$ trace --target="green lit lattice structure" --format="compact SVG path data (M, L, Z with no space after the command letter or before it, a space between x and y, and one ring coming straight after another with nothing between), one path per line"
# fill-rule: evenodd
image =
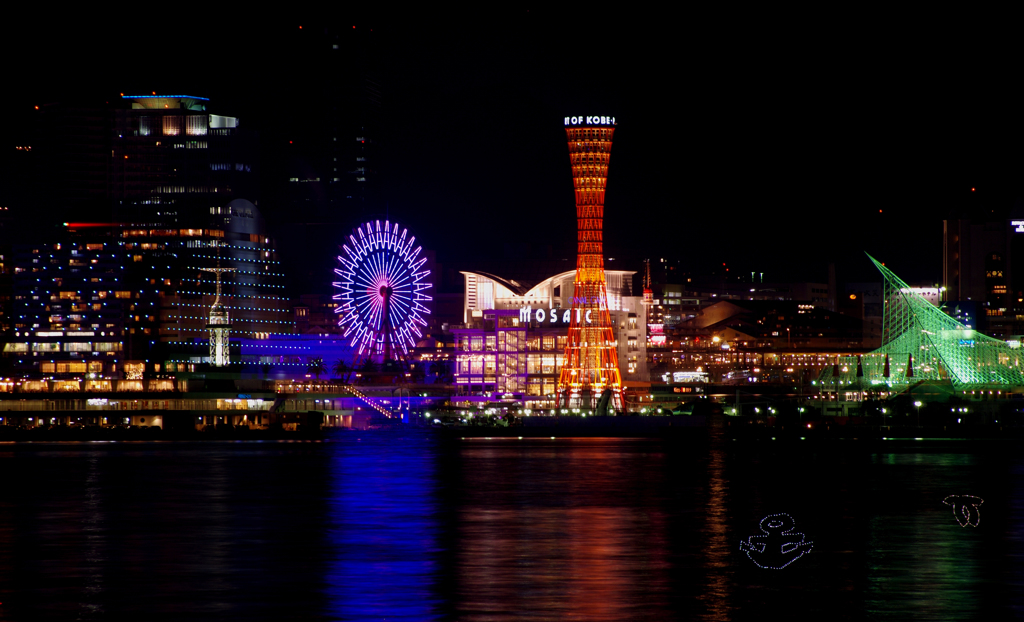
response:
M827 390L887 390L886 386L897 389L921 380L949 381L955 389L982 387L997 387L1024 386L1021 351L1009 347L1006 343L966 327L923 298L883 265L868 255L883 277L883 304L882 347L864 356L839 356L834 366L828 366L820 373L817 384Z

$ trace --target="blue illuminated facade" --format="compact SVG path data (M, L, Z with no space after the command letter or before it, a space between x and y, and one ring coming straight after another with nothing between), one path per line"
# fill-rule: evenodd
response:
M122 99L127 100L150 99L166 99L189 100L209 101L209 98L187 95L159 95L153 94L151 95L122 95Z
M15 246L14 258L12 325L3 348L3 354L15 371L28 376L56 379L82 379L103 380L123 377L125 359L131 358L133 342L129 338L139 323L133 318L155 318L157 296L140 288L139 281L126 271L123 250L111 239L97 238L93 241L67 239L59 243Z
M232 318L232 336L253 343L295 333L290 300L285 296L284 274L272 239L268 236L258 210L249 201L235 200L222 207L211 207L203 228L174 228L167 226L69 223L54 243L16 247L12 328L3 352L18 373L45 378L112 379L124 378L126 364L137 379L160 378L207 362L209 333L207 323L215 295L215 277L202 269L219 265L235 269L225 280L222 299ZM239 361L255 364L262 362L248 355ZM196 343L206 355L195 359ZM233 354L240 348L233 342Z

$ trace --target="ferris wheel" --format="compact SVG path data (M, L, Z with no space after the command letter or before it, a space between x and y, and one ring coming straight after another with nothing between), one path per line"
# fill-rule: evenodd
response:
M431 271L421 269L427 259L419 256L423 247L414 245L416 238L398 224L376 220L357 227L341 247L343 253L337 257L342 267L333 270L341 280L331 284L341 291L332 297L339 303L334 312L339 315L338 325L344 328L343 336L351 339L351 346L358 349L358 356L383 355L386 362L400 351L404 356L415 343L414 337L423 337L420 328L428 325L424 317L431 312L424 304L433 299L425 293L432 285L426 279Z

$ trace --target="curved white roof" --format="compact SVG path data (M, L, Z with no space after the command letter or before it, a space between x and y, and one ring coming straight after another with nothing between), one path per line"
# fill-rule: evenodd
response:
M517 282L487 273L466 271L461 272L465 277L465 296L464 309L467 319L471 313L494 309L511 309L528 305L555 308L569 308L574 294L574 285L576 270L569 270L549 277L527 289ZM632 277L637 271L613 270L605 270L609 310L621 310L623 298L632 296Z

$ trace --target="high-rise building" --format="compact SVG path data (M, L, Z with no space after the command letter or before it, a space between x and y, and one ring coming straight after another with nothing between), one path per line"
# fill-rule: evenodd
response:
M44 104L29 115L22 153L26 156L25 185L33 187L31 198L20 201L40 210L55 222L128 222L177 226L193 226L187 220L203 214L213 205L224 205L239 197L259 205L256 133L242 128L237 117L216 114L208 110L209 101L201 96L152 94L123 95L107 100L75 100Z
M77 389L81 380L87 378L97 386L108 384L110 379L125 377L124 365L130 346L126 341L129 318L155 316L154 297L139 291L137 282L124 271L125 258L115 244L100 239L85 241L62 236L62 242L15 246L14 262L12 327L5 336L4 357L16 373L58 380Z
M209 208L205 228L178 228L100 223L69 223L47 243L14 246L11 327L5 335L4 359L15 371L56 381L132 379L158 380L168 373L192 370L197 363L218 362L208 350L211 312L230 314L235 343L222 342L220 364L224 363L229 351L237 352L239 338L256 344L294 334L289 300L284 294L284 278L272 239L267 234L257 207L239 198L224 207ZM217 288L217 279L208 271L231 268L231 278Z
M214 114L207 110L208 100L202 97L181 95L128 95L122 96L123 105L115 109L108 184L116 222L164 224L175 227L198 227L208 219L210 206L222 206L240 197L259 205L257 164L255 160L258 143L255 133L244 131L237 117Z
M943 220L944 235L943 240L943 285L945 289L944 299L954 301L997 302L997 308L1006 306L1004 299L1009 281L1008 248L1013 229L1008 223L996 221L984 222L973 222L969 220Z
M285 292L285 278L274 242L258 209L248 201L237 199L222 207L210 207L203 228L162 228L137 226L120 228L116 234L129 259L134 263L148 268L154 274L148 286L161 288L159 330L151 339L154 355L180 371L182 364L213 362L208 351L210 313L217 306L231 317L231 336L245 339L263 340L295 333L290 302ZM231 268L218 289L216 276L209 272L219 267L224 271Z
M291 31L287 48L292 57L285 83L290 91L302 93L302 114L286 115L279 120L284 134L279 147L285 160L279 168L285 178L283 194L279 200L286 207L307 220L356 220L368 209L376 209L380 193L378 150L380 141L381 87L375 52L376 35L367 27L346 25L311 27Z
M994 337L1006 339L1024 333L1024 324L1018 319L1024 312L1024 270L1014 270L1014 256L1024 257L1024 218L1015 218L1012 213L1006 220L975 221L964 219L948 219L943 221L943 282L942 301L951 315L962 316L974 328L985 331Z
M294 333L290 304L274 242L255 203L258 195L255 133L243 131L238 118L210 113L207 99L196 96L127 95L101 106L43 106L38 123L37 169L56 181L53 193L40 195L40 213L67 219L38 243L28 239L14 249L14 295L10 305L11 327L6 336L27 350L8 351L6 359L27 374L71 374L82 372L78 352L104 352L83 369L94 379L118 379L129 366L142 366L139 373L156 374L186 370L210 360L207 347L211 305L231 314L233 336L256 342ZM233 269L232 277L217 297L216 280L202 270L220 265ZM74 209L63 212L48 209L66 200ZM223 356L239 346L224 343ZM87 350L99 342L106 350ZM48 229L36 226L40 238Z
M614 116L568 116L564 118L575 189L577 221L577 265L567 344L557 389L560 406L591 408L606 390L611 392L611 402L616 410L623 410L622 382L617 358L615 338L608 307L603 254L603 227L604 201L612 141L616 123Z
M284 115L277 121L277 133L268 137L267 159L274 159L275 176L264 180L275 206L267 214L275 217L279 238L286 255L287 267L297 294L331 294L330 279L339 242L347 237L354 222L364 222L371 217L386 217L381 170L382 132L381 126L382 82L378 65L377 34L360 23L334 25L306 25L287 34L288 73L281 85L286 92L301 93L301 113Z

